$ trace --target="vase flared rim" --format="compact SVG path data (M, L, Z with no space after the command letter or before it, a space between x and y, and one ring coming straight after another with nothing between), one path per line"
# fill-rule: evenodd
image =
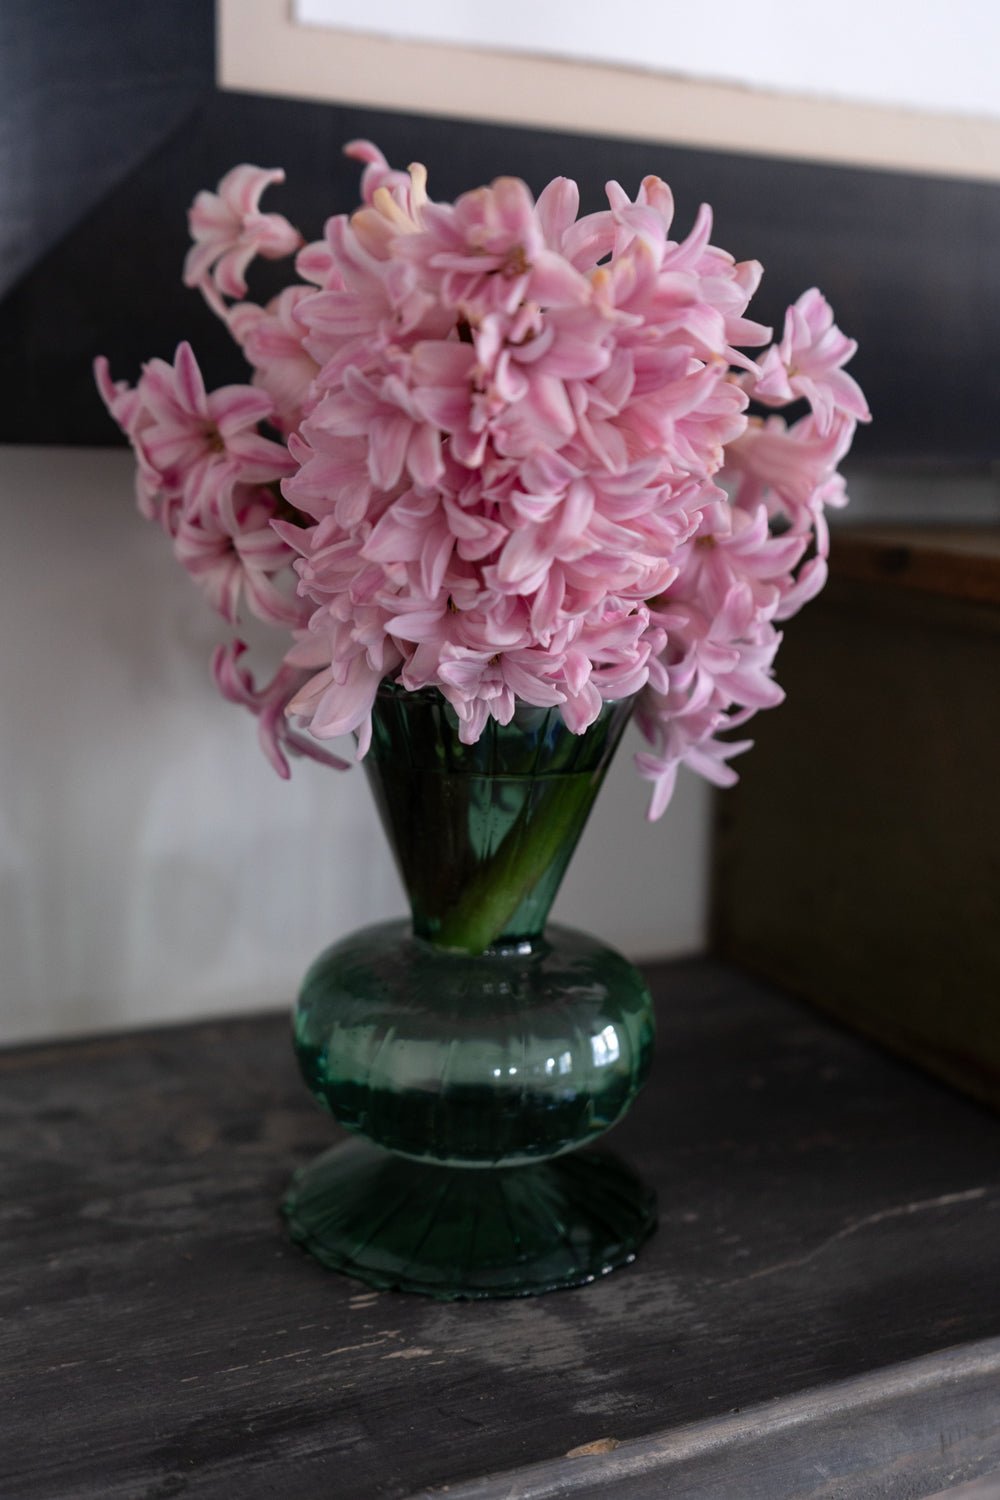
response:
M409 701L432 703L444 703L446 707L453 707L439 688L433 686L410 690L387 676L380 682L376 692L376 697L390 700L405 699ZM631 702L637 695L633 694L618 698L602 698L602 705L609 706ZM516 709L537 709L543 712L543 706L528 704L525 699L515 698Z

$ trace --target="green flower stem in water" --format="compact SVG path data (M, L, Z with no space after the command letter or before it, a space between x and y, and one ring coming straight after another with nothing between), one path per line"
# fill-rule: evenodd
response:
M508 726L491 720L475 745L462 744L455 712L435 690L410 693L384 683L374 706L372 747L364 765L410 901L415 935L439 948L477 954L497 943L519 943L540 937L557 890L631 712L631 701L605 703L595 723L581 736L569 731L557 710L520 705Z
M543 781L535 805L524 805L493 857L478 866L460 894L443 912L433 940L438 946L474 954L485 951L505 934L516 912L528 900L561 855L563 868L571 855L604 775L603 771L581 775L568 774Z

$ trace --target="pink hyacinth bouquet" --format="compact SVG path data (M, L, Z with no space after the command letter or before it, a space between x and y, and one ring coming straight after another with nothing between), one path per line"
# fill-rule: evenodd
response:
M175 554L234 632L213 660L219 690L257 715L262 745L284 777L290 752L344 766L322 742L351 732L366 753L374 695L385 678L409 690L436 688L455 709L463 741L476 741L490 717L507 724L518 702L558 708L571 731L585 732L606 700L638 696L637 721L648 743L636 766L652 784L651 817L665 810L681 763L723 786L736 779L728 760L750 744L730 734L783 696L773 674L781 624L822 587L827 573L825 508L847 500L839 465L868 410L859 385L842 368L855 351L818 290L807 290L788 311L781 339L745 315L762 268L711 245L711 211L703 205L687 237L672 239L673 197L663 181L647 176L634 200L610 182L606 209L580 218L577 185L558 177L534 200L523 181L503 177L448 204L429 199L423 167L394 171L370 143L353 143L347 153L364 163L361 208L328 220L323 240L307 245L284 217L259 210L261 192L283 172L240 165L192 204L185 278L225 323L254 371L248 384L207 392L190 345L180 344L173 363L151 359L134 387L112 380L105 360L95 365L101 396L136 450L138 506L169 535ZM280 668L262 683L247 668L239 624L250 613L287 635ZM264 307L247 301L246 271L255 256L295 258L291 283ZM772 413L794 404L795 421Z

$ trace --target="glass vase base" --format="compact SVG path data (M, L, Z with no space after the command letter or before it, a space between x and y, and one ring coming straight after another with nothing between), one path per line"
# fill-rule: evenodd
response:
M355 1140L329 1150L296 1174L282 1208L293 1238L326 1267L345 1273L376 1289L410 1291L441 1301L527 1296L586 1284L632 1261L656 1225L656 1196L615 1155L601 1149L575 1152L528 1165L490 1169L452 1167L415 1161Z

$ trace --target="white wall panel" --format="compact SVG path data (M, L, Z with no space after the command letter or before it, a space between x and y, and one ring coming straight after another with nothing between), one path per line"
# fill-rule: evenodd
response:
M406 909L361 769L344 774L298 761L290 784L279 781L259 752L250 716L217 698L207 670L211 650L224 634L155 531L137 516L132 505L132 460L124 450L0 448L0 643L0 1038L28 1037L216 1013L288 1001L307 963L327 942L360 924ZM692 780L682 787L668 817L653 828L644 823L645 792L623 751L609 779L558 904L559 919L589 927L636 956L697 950L703 941L708 795Z
M172 558L162 537L133 511L131 455L123 451L0 447L0 705L0 1039L41 1036L239 1010L289 1001L308 962L327 942L364 922L403 912L405 904L360 768L345 774L297 762L291 783L281 783L259 753L250 717L216 697L206 663L223 631ZM646 789L631 767L632 736L610 774L555 907L557 919L591 929L636 957L696 952L705 942L710 795L702 783L682 775L674 805L657 826L645 822ZM857 480L855 517L987 519L997 517L997 487L988 480Z
M343 0L218 0L218 80L224 89L359 106L766 156L995 181L1000 179L1000 93L995 84L995 60L1000 50L1000 8L986 0L955 0L948 8L926 0L840 0L835 11L790 0L718 0L702 7L601 0L515 0L492 8L470 0L372 0L364 6Z
M715 0L709 5L650 4L648 0L617 0L612 10L604 0L507 0L500 6L475 0L365 0L294 0L293 16L302 23L424 41L569 58L789 92L919 109L1000 116L996 69L1000 48L1000 7L990 0L842 0L833 7L792 0Z

